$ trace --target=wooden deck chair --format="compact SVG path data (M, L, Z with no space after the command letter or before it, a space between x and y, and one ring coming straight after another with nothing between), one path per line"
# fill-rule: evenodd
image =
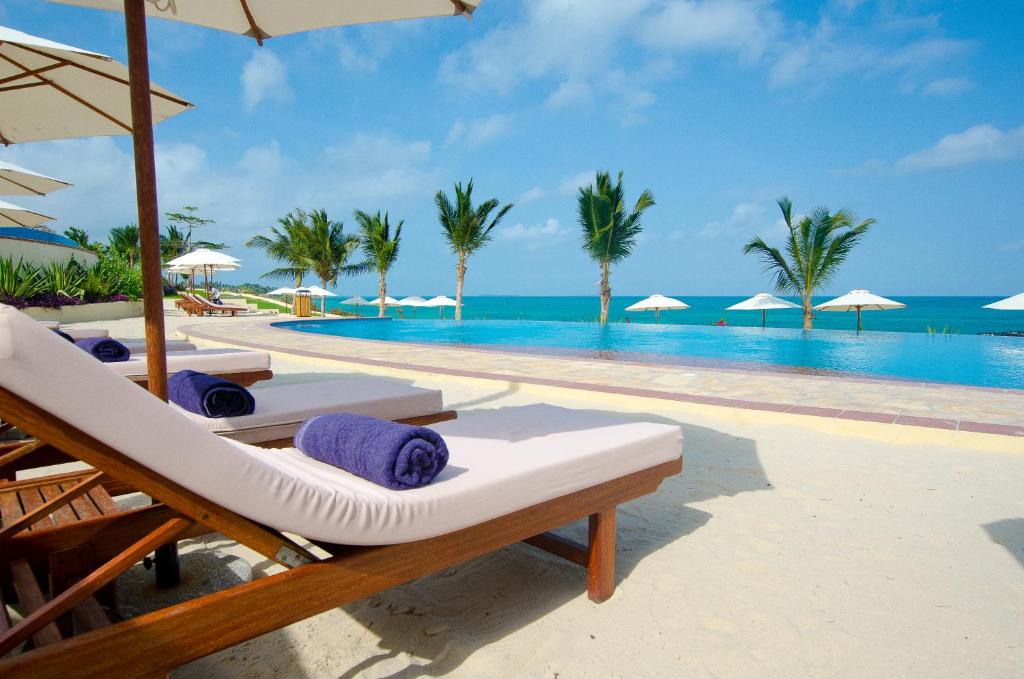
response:
M189 295L201 306L202 310L210 315L216 313L225 314L229 314L233 317L240 313L249 312L248 306L243 306L224 304L216 304L196 292Z
M0 677L94 676L150 677L259 635L523 540L587 567L589 598L601 602L614 592L615 507L657 489L664 478L681 471L679 428L660 424L627 422L598 413L571 411L544 405L505 409L437 425L452 451L449 466L432 485L409 491L388 491L287 448L271 451L220 438L200 428L162 402L131 385L13 309L0 306L0 409L14 425L37 436L40 441L92 466L96 470L62 484L46 479L52 498L0 527L0 557L28 615L0 636L0 658L32 639L33 649L0 659ZM104 625L94 598L104 586L163 543L216 530L289 569L283 572L115 624ZM161 504L36 527L98 488L110 495L136 489L160 500ZM550 529L590 516L589 544L583 547L546 534ZM44 591L38 567L70 553L74 559L58 559L67 588ZM84 635L64 639L59 621L69 613L91 621ZM283 533L299 534L331 555L322 559ZM103 398L82 400L73 392L84 383ZM20 491L34 482L15 488L0 485L0 498Z

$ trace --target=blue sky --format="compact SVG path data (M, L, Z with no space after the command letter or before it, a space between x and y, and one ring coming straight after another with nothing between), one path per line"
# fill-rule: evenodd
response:
M254 280L271 265L242 243L294 207L323 208L350 226L353 209L384 210L406 221L404 246L388 287L397 294L453 294L455 262L442 241L432 200L436 190L473 176L479 195L516 203L491 244L470 261L466 294L596 294L597 268L581 252L575 215L575 188L597 169L622 170L630 197L649 187L658 202L645 216L645 233L632 258L614 270L615 294L751 294L769 286L756 260L741 253L742 244L756 232L776 241L781 234L775 198L789 194L798 212L820 205L849 208L879 222L827 293L863 286L881 294L1012 294L1024 289L1024 48L1024 3L834 1L821 3L744 0L485 0L472 21L448 19L327 30L269 40L262 49L245 38L166 21L150 20L152 79L198 106L156 127L161 211L191 204L216 222L204 235L227 242L246 265L233 280ZM41 199L18 199L20 203L58 217L55 227L82 226L101 239L111 227L136 220L129 139L95 138L0 148L0 158L73 182L76 186ZM0 3L0 24L124 59L123 16L27 0ZM366 276L339 282L343 294L376 294L374 278Z

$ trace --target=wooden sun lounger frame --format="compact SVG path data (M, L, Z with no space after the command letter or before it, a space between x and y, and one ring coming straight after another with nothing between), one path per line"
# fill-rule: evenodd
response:
M272 370L267 369L265 370L257 370L237 372L220 372L213 370L206 371L207 373L235 383L247 388L260 381L268 380L272 379L274 374ZM125 378L144 388L148 389L148 374L139 374L137 375L125 375Z
M92 595L163 543L207 532L219 532L290 569L283 572L63 640L54 641L0 661L0 677L90 676L146 677L165 673L183 664L317 614L360 599L522 540L587 567L589 599L599 603L612 595L615 585L615 510L619 504L655 491L665 478L682 471L680 458L435 538L400 544L361 547L316 543L332 556L323 560L280 533L238 515L156 473L5 389L0 388L0 411L15 426L94 468L81 482L111 485L110 491L139 490L162 503L74 524L65 529L20 532L0 541L0 561L46 559L56 542L59 549L97 555L90 572L0 636L0 657L92 599ZM589 516L589 545L584 546L544 533L554 528Z
M247 312L249 309L245 307L229 305L219 305L207 302L201 298L194 294L181 291L177 294L187 303L183 304L176 302L176 306L185 310L190 317L194 312L200 315L207 313L212 316L214 312L225 314L229 313L233 318L240 312Z

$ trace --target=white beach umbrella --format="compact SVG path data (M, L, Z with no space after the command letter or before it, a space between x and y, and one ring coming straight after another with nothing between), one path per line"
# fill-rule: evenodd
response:
M680 300L664 296L659 294L655 294L636 303L626 308L626 311L646 311L653 310L656 315L656 323L660 323L660 310L680 310L689 308L689 306Z
M314 297L321 297L321 315L326 316L326 297L337 297L337 295L317 285L312 286L305 286L296 289L296 292L300 291L304 291Z
M30 195L41 196L68 187L69 183L5 162L0 161L0 195Z
M444 307L453 307L457 306L457 302L449 297L441 295L427 300L423 305L427 307L435 307L439 308L439 317L443 319L444 317Z
M354 296L341 301L340 304L345 305L352 305L357 306L366 305L370 303L361 297L357 296Z
M267 293L268 296L273 295L293 295L297 293L295 288L282 287L271 291Z
M762 315L762 327L766 327L766 310L781 309L801 308L800 305L776 297L768 293L762 292L750 298L726 308L727 311L735 311L760 310Z
M840 297L815 306L814 309L821 311L838 312L857 311L857 331L862 330L861 311L866 310L887 310L905 308L905 304L876 295L862 289L856 289Z
M1018 294L984 306L984 308L999 310L1020 311L1024 311L1024 293Z
M169 272L176 273L186 273L191 274L202 273L204 277L204 286L209 293L214 271L234 271L241 267L241 260L221 252L204 248L200 248L168 262L166 266Z
M327 27L442 16L470 16L482 0L388 0L384 2L345 2L321 0L292 0L285 2L278 0L171 0L160 2L150 0L145 4L146 13L150 16L190 23L255 38L260 45L264 39ZM123 11L125 0L52 0L58 3L110 10Z
M411 307L413 310L412 314L414 319L416 316L416 308L427 306L426 301L422 296L407 296L398 301L398 306L407 307Z
M0 226L9 226L34 227L44 223L53 219L52 217L0 200Z
M128 68L110 57L0 26L0 74L2 110L0 117L0 142L6 144L89 136L127 135L132 132L132 120ZM156 123L192 107L190 103L159 86L151 85L152 122Z
M394 298L390 296L386 296L384 299L385 306L400 306L399 302ZM380 305L381 298L379 297L372 300L367 303L369 305Z

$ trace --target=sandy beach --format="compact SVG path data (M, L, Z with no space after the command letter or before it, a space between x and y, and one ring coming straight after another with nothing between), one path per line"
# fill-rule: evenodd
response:
M1024 670L1024 498L1024 442L1020 438L831 420L673 403L661 400L418 374L413 383L443 388L446 404L466 418L485 410L541 401L681 425L684 431L684 473L665 482L657 493L619 508L618 592L600 606L587 601L584 571L526 545L517 545L340 609L336 609L181 668L174 676L189 677L652 677L656 676L803 677L1012 677ZM154 601L214 589L275 571L264 560L217 535L182 545L184 584L179 592L156 593L141 565L122 579L122 597L130 610L143 611ZM352 365L274 354L275 382L321 380L353 372ZM232 319L191 319L168 315L169 336L180 327L232 323ZM141 337L141 322L136 319L106 323L117 337ZM564 527L565 535L583 538L583 525Z

